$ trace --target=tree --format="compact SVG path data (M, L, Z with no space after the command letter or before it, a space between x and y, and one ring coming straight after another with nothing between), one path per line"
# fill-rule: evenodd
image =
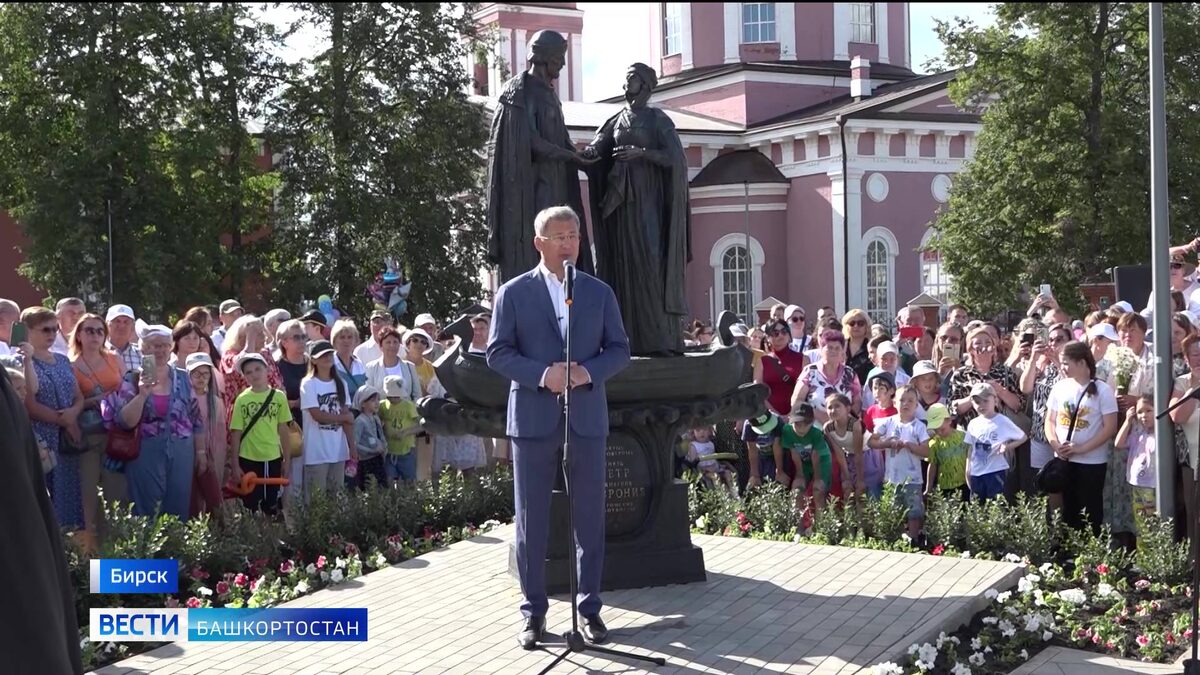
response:
M271 139L282 154L283 184L276 221L275 262L271 273L281 288L300 289L309 300L324 292L335 296L341 309L360 315L367 308L366 287L389 256L401 260L406 276L414 280L410 306L444 316L481 294L478 278L484 238L480 205L483 162L480 151L486 141L484 112L465 97L467 76L460 65L473 44L472 6L424 3L304 3L300 21L318 32L325 48L301 65L305 74L285 87L271 121Z
M940 21L937 30L946 48L946 66L961 68L950 90L959 106L985 110L975 157L956 178L947 209L932 223L937 233L929 245L939 251L954 282L953 297L986 315L1022 305L1025 289L1051 282L1061 304L1073 311L1083 306L1077 287L1115 265L1143 263L1149 261L1148 6L1134 3L1001 3L996 6L997 25L983 30L961 19L952 26ZM1200 86L1200 63L1196 59L1200 13L1195 4L1165 4L1171 214L1175 240L1189 240L1196 232L1191 208L1200 186L1197 176L1200 130L1190 119Z

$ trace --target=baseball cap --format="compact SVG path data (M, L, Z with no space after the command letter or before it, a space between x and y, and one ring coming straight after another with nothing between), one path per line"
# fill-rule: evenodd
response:
M807 403L801 403L792 411L789 417L789 422L794 423L810 423L814 420L815 412L812 405Z
M220 304L219 309L221 314L226 314L234 311L243 310L243 308L237 300L233 299L227 299Z
M309 311L302 315L300 320L304 323L315 323L324 327L327 326L327 321L323 314L319 311L314 309Z
M136 318L132 309L130 306L123 304L117 304L108 308L106 315L106 322L110 322L119 317L125 317L136 321Z
M204 353L197 352L188 356L185 363L185 368L189 373L199 367L206 366L214 369L214 365L209 355Z
M790 318L793 313L798 311L802 314L806 316L806 313L803 307L794 304L786 306L784 313L784 320Z
M239 372L243 371L245 365L251 361L256 361L261 362L265 367L267 364L266 359L261 354L254 352L247 352L238 356L236 360L236 367Z
M405 389L405 380L403 376L395 375L389 375L384 378L384 390L386 397L392 398L393 397L404 398L406 394Z
M1129 313L1133 312L1133 307L1129 302L1125 301L1119 301L1111 306L1119 309L1125 313Z
M946 405L938 403L930 406L926 412L927 428L931 430L940 428L945 421L950 417L950 413Z
M1102 322L1093 326L1088 332L1088 337L1094 339L1101 337L1105 338L1113 342L1119 341L1119 337L1114 327L1109 322Z
M915 363L913 368L912 377L914 379L924 375L931 374L937 375L939 374L937 369L931 360L923 360Z
M757 417L750 420L750 426L752 431L760 436L772 433L777 427L779 423L779 419L771 412L767 411Z
M730 326L729 329L731 335L736 338L746 337L749 333L749 329L744 323L735 323Z
M392 317L388 311L384 309L375 309L370 316L370 320L373 320L377 318L382 318L386 319L390 321Z
M890 389L896 389L895 378L890 372L880 370L882 371L873 374L869 376L867 384L868 388L873 388L875 381L882 380L887 384Z
M896 344L892 341L884 341L879 344L876 349L876 355L881 358L884 355L889 353L898 356L899 352Z
M414 325L417 326L422 326L428 324L432 324L436 325L436 321L433 316L429 313L422 313L415 318Z
M978 398L995 397L996 395L995 389L989 384L985 382L978 382L971 386L970 395L972 399Z
M308 343L308 357L314 359L319 358L325 354L334 352L335 350L330 342L326 340L319 340Z

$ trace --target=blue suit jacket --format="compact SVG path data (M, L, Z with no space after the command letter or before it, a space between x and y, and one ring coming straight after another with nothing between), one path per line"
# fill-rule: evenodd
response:
M565 360L565 344L559 328L558 317L544 281L536 269L507 281L496 293L486 360L491 368L512 381L507 408L507 434L514 438L546 438L555 432L562 415L562 406L558 396L540 385L544 372L551 364ZM603 281L582 272L577 272L572 313L572 358L590 373L591 383L571 391L571 430L581 437L605 437L608 432L608 414L605 383L629 363L630 348L614 293Z

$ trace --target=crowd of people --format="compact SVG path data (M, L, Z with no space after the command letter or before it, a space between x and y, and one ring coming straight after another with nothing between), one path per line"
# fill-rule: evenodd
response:
M115 304L95 314L79 298L65 298L54 307L25 307L0 298L0 360L26 407L37 440L47 489L60 524L94 546L103 529L102 499L131 503L135 514L169 513L184 519L206 512L219 519L226 499L240 499L248 508L286 515L316 493L365 488L369 481L396 489L450 470L466 476L506 458L506 446L475 437L443 437L423 431L415 403L424 396L444 394L431 363L448 345L431 314L418 315L412 328L396 325L388 312L379 309L368 317L369 337L364 342L353 319L340 318L331 323L316 309L293 318L290 311L275 308L259 317L246 312L237 300L226 300L216 307L192 307L172 326L143 323L129 305ZM485 312L470 318L474 330L470 351L485 350L491 316Z
M1014 499L1018 493L1043 494L1068 525L1098 531L1106 523L1123 545L1133 546L1144 518L1155 511L1154 349L1147 336L1152 307L1138 312L1126 301L1073 320L1049 293L1039 295L1015 330L1006 332L993 322L972 318L965 306L951 305L941 325L926 325L925 310L906 306L897 314L895 335L856 308L838 318L825 306L812 324L804 307L776 305L763 325L734 324L730 334L754 353L753 380L768 387L767 411L756 418L691 430L681 443L679 467L700 469L708 485L726 484L736 492L773 480L793 490L803 513L802 528L835 497L848 508L879 497L888 483L907 507L909 533L915 541L921 536L926 503L934 495L963 500ZM1172 267L1175 309L1170 340L1174 385L1170 404L1185 401L1171 416L1173 434L1161 448L1176 460L1179 535L1194 535L1198 516L1192 488L1200 441L1200 410L1185 395L1200 384L1200 315L1191 312L1184 297L1200 288L1191 277L1196 268L1176 254ZM693 345L710 342L712 326L698 323L693 327ZM738 461L714 461L737 454Z

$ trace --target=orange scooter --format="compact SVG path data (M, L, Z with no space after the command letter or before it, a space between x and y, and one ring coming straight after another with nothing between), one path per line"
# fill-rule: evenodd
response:
M231 483L226 484L223 491L226 498L247 496L259 485L267 485L286 486L290 483L289 479L280 477L268 478L259 478L255 472L244 472L240 483L235 484Z

